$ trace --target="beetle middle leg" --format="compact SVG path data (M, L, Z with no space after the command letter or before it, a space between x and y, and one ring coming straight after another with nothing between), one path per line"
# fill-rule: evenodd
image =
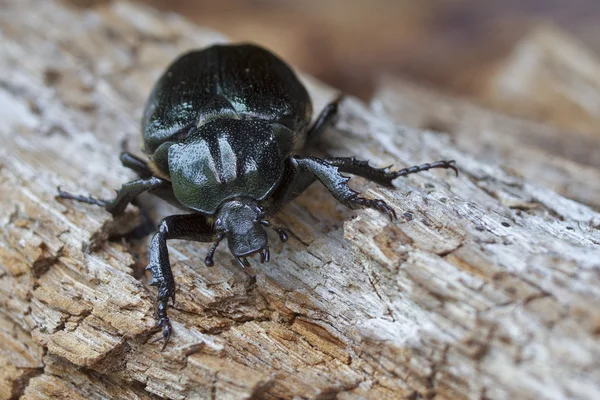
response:
M395 178L406 176L410 174L426 171L430 169L439 168L452 169L458 176L458 169L456 168L454 160L445 160L413 166L396 171L390 171L391 167L377 168L370 166L368 161L358 160L354 157L338 157L336 158L329 158L322 160L330 164L337 167L339 171L359 176L384 186L393 187L392 182Z
M180 239L202 242L208 242L215 241L216 245L212 246L209 254L212 264L212 255L219 241L205 216L198 214L182 214L166 217L161 221L158 231L152 238L150 249L149 264L146 269L152 272L152 280L150 285L158 287L158 309L157 313L158 325L162 328L163 350L166 346L172 333L172 328L167 313L168 301L170 297L175 302L175 284L168 255L167 240Z
M314 157L305 157L307 158L294 157L292 163L301 169L309 171L323 184L336 199L350 208L356 206L376 209L388 215L391 220L396 219L396 212L382 200L376 199L368 199L359 196L359 193L351 189L347 183L350 178L342 175L337 167L328 163L324 160Z
M94 204L103 207L113 215L117 215L123 213L128 204L132 202L137 196L146 191L152 192L159 189L170 187L170 183L167 181L157 177L151 177L147 179L141 179L126 183L118 190L117 195L113 200L106 200L83 196L76 195L62 191L59 188L58 198L63 198L70 199L90 204Z

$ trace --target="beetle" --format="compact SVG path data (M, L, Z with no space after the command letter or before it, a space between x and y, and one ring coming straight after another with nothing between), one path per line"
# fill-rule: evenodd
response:
M434 162L395 171L388 168L374 168L367 162L350 157L320 158L299 155L305 144L315 139L333 122L337 114L341 97L327 105L311 126L312 104L306 89L289 66L269 51L253 44L218 45L186 53L175 60L157 81L147 101L142 120L142 135L147 161L127 151L121 152L120 159L124 166L133 170L139 178L122 186L114 199L106 200L75 195L59 190L57 197L98 205L114 215L120 214L140 193L149 192L187 212L162 219L151 241L148 268L152 275L151 285L158 286L157 317L165 348L173 331L167 314L168 300L175 301L175 284L168 255L167 240L178 239L212 243L205 259L206 266L212 266L214 253L221 240L226 239L230 251L241 267L249 265L247 258L258 253L262 262L269 261L270 257L266 227L274 228L283 242L288 238L285 229L271 226L269 219L316 180L320 181L338 201L351 208L356 207L374 208L395 219L395 211L382 200L364 198L348 186L349 178L341 173L357 175L390 188L394 179L433 168L449 168L458 173L454 160Z

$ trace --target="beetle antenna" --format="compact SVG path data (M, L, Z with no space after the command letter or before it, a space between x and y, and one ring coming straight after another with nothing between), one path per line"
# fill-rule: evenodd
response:
M275 228L274 226L273 230L279 235L281 242L286 242L288 239L288 235L286 231L282 228Z
M215 241L211 246L205 259L205 265L210 267L214 265L213 257L215 252L217 248L224 236L224 235L220 234L222 235L218 235Z
M267 247L266 245L265 249L260 251L260 262L263 263L268 262L270 259L270 253L268 245Z
M279 235L280 239L282 242L286 242L288 239L288 235L286 231L282 228L274 227L271 228ZM271 223L267 220L261 220L260 222L263 226L267 227L271 227ZM268 261L268 254L266 258L267 263Z

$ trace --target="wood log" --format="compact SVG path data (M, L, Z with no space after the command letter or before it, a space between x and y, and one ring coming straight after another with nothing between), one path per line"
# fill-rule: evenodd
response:
M289 242L273 246L272 262L241 271L224 247L217 251L213 269L202 265L207 246L179 240L168 243L177 286L177 302L170 313L175 332L165 352L155 340L155 292L144 273L147 243L121 239L140 222L139 210L132 206L118 219L93 206L55 199L56 187L105 197L133 176L119 165L118 152L123 137L137 137L142 107L153 82L171 60L183 51L226 40L221 35L190 24L178 16L119 1L78 9L55 0L5 0L0 18L0 112L3 122L0 126L0 398L139 399L265 399L531 398L600 398L600 214L588 206L560 196L534 177L525 178L511 169L503 169L454 144L450 135L401 126L397 109L377 106L386 98L376 97L371 107L349 97L342 103L339 123L323 137L318 150L334 156L356 155L378 165L406 166L441 159L456 159L461 172L457 178L446 171L425 172L396 182L396 188L386 189L353 177L351 185L371 197L382 198L394 206L401 218L393 223L373 210L348 210L334 200L323 187L315 185L282 211L277 221L291 231ZM333 96L335 91L305 77L317 111ZM148 198L142 202L156 217L172 211Z
M401 79L385 77L381 81L372 102L372 108L381 114L391 116L392 120L422 130L430 130L449 133L458 149L475 155L492 165L500 166L512 174L521 175L536 183L541 184L569 198L600 210L600 154L597 150L600 145L600 138L575 130L568 130L505 115L458 97L442 94ZM509 203L516 200L511 196L502 200ZM531 199L527 202L530 206L537 201Z

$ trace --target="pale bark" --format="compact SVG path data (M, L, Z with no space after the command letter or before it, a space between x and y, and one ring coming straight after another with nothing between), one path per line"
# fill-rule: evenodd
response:
M461 172L458 178L447 171L427 172L396 182L396 189L385 189L356 178L350 184L369 196L383 198L396 208L400 219L393 223L373 210L349 210L335 201L322 186L315 185L282 212L277 221L290 230L290 240L282 246L272 236L272 262L241 271L223 245L217 252L213 269L202 264L208 246L184 241L170 242L171 259L177 284L177 302L170 312L175 333L165 352L153 340L155 293L143 272L147 242L135 245L108 239L131 229L140 221L135 206L115 220L100 208L54 199L58 184L69 191L106 197L133 176L118 163L119 142L128 135L137 139L141 110L152 83L169 62L183 51L224 40L222 36L189 24L181 18L119 1L92 9L72 9L57 1L11 0L2 4L0 39L0 136L0 398L146 399L163 397L177 399L304 398L379 399L407 397L525 399L600 398L600 216L593 208L559 196L544 185L562 181L521 175L516 170L533 170L536 158L550 150L506 141L508 118L486 127L489 147L454 143L450 135L401 126L407 110L424 107L431 115L442 97L421 104L390 85L377 95L370 108L349 97L342 104L340 122L323 137L320 150L335 156L356 155L378 165L406 166L441 159L456 159ZM573 178L568 195L597 208L599 191L585 192L599 183ZM472 116L485 111L477 109L457 119L451 133L456 138L467 137ZM308 81L317 111L333 96L332 90ZM499 167L514 150L519 156L507 170ZM159 215L169 210L148 199L146 204ZM598 164L588 164L590 177L598 177ZM552 129L535 125L540 132L559 137ZM502 149L486 161L488 147Z

